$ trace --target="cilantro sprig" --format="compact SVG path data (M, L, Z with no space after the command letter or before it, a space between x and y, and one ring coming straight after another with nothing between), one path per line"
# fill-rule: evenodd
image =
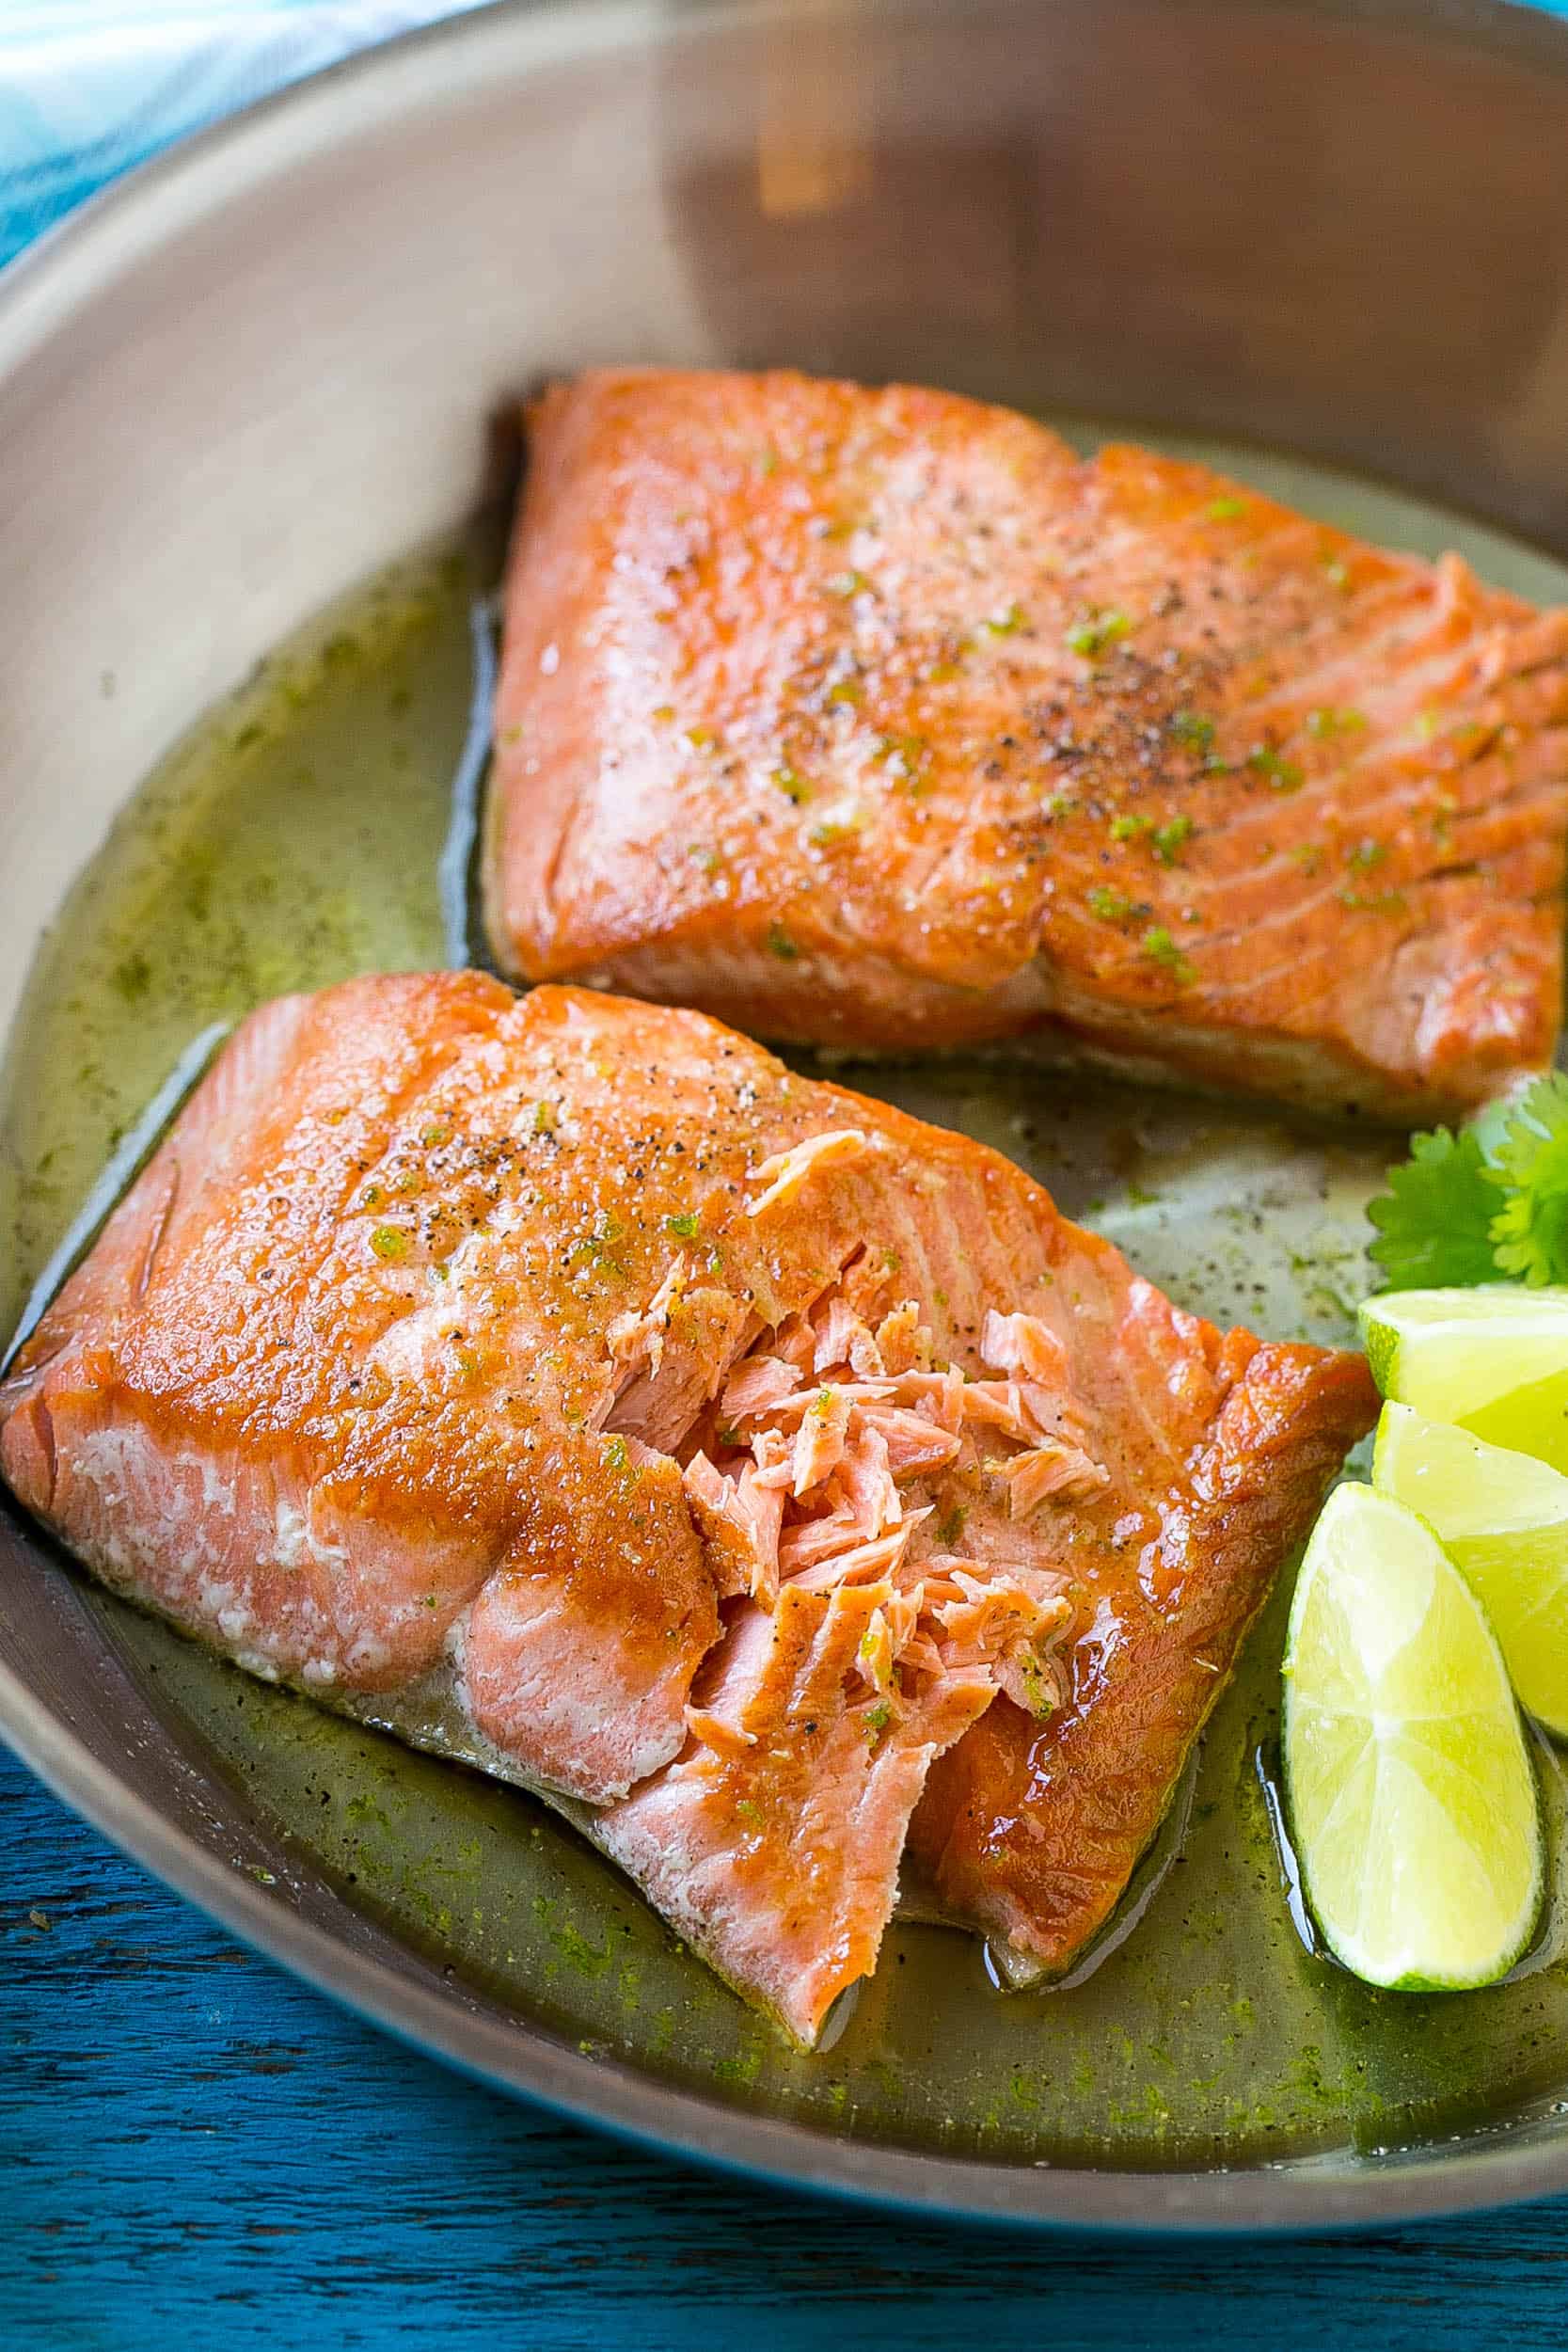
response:
M1499 1196L1473 1131L1441 1129L1413 1136L1409 1160L1388 1171L1386 1193L1369 1203L1368 1216L1379 1232L1368 1253L1383 1272L1385 1287L1394 1289L1478 1285L1497 1278L1489 1230L1499 1207Z
M1409 1159L1388 1171L1387 1191L1370 1203L1368 1213L1378 1235L1369 1250L1388 1289L1467 1286L1511 1278L1533 1285L1568 1282L1568 1077L1555 1073L1532 1082L1523 1092L1489 1107L1457 1133L1443 1127L1413 1136Z
M1507 1196L1489 1231L1497 1264L1502 1272L1535 1285L1561 1281L1568 1267L1568 1079L1557 1073L1535 1083L1508 1120L1492 1151L1490 1173Z

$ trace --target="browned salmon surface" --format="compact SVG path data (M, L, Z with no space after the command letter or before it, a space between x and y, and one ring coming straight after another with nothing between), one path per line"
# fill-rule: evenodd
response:
M1373 548L1196 466L1114 445L1085 462L1053 433L1012 413L939 392L767 374L595 373L552 389L530 412L531 462L511 559L486 863L487 922L501 964L518 977L578 977L702 1007L764 1036L881 1053L998 1044L1403 1119L1465 1109L1550 1059L1559 1021L1568 759L1568 617L1483 587L1454 555L1434 564Z
M837 1994L874 1967L908 1838L950 1910L1055 1967L1113 1908L1271 1578L1374 1405L1360 1359L1219 1331L1176 1308L1001 1156L847 1091L796 1077L758 1046L700 1016L546 986L523 998L473 973L365 979L263 1007L239 1030L0 1387L0 1467L20 1498L103 1578L252 1669L339 1700L445 1672L500 1768L592 1806L595 1836L719 1970L809 2043Z
M1163 1489L1151 1464L1149 1491L1117 1518L1106 1513L1082 1534L1071 1591L1076 1612L1062 1705L1044 1720L1033 1719L1004 1696L933 1774L912 1829L910 1853L946 1908L1048 1975L1062 1974L1110 1918L1172 1795L1196 1737L1236 1661L1252 1615L1267 1596L1268 1573L1246 1576L1236 1563L1278 1561L1303 1536L1351 1439L1369 1426L1375 1408L1362 1361L1339 1355L1306 1375L1300 1348L1261 1347L1232 1331L1203 1371L1188 1360L1190 1420L1171 1412L1175 1451L1184 1451L1180 1481ZM1109 1412L1119 1375L1131 1412L1137 1355L1129 1350L1106 1383Z

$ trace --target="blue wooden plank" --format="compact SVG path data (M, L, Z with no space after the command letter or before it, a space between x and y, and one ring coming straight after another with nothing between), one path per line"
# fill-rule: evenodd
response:
M1562 2344L1568 2338L1568 2209L1545 2204L1478 2222L1338 2242L1189 2247L1165 2253L924 2227L743 2185L591 2136L483 2090L381 2037L230 1941L0 1758L0 2156L5 2161L7 2229L0 2257L0 2344L105 2352L132 2343L209 2344L241 2329L249 2352L295 2352L304 2341L437 2352L482 2340L556 2352L678 2352L701 2341L784 2352L889 2331L910 2352L935 2352L973 2334L1078 2352L1146 2343L1156 2328L1170 2345L1376 2346L1380 2352Z

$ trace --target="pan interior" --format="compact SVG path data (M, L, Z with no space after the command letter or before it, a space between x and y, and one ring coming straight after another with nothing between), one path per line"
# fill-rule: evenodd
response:
M1559 1893L1544 1944L1515 1982L1461 1998L1376 1994L1306 1950L1291 1925L1268 1818L1284 1590L1259 1628L1205 1740L1190 1817L1163 1883L1132 1933L1070 1991L999 1993L979 1945L946 1930L901 1924L835 2046L812 2060L794 2056L694 1960L599 1856L532 1800L256 1682L83 1582L80 1598L189 1757L243 1791L296 1862L452 1972L567 2040L736 2104L874 2139L1019 2163L1188 2168L1408 2145L1482 2126L1554 2093L1568 2052L1568 1976ZM206 717L146 784L83 875L40 953L0 1083L0 1320L8 1320L117 1140L196 1032L282 990L443 959L436 868L469 692L468 602L496 578L500 527L493 520L390 569L282 647L242 693ZM853 1073L851 1082L1001 1148L1042 1178L1067 1211L1109 1234L1184 1305L1278 1335L1345 1341L1366 1276L1361 1209L1389 1156L1389 1140L1090 1080L952 1065ZM1219 451L1165 437L1325 518L1428 553L1457 545L1487 578L1540 598L1568 599L1568 571L1483 528L1367 484L1265 453ZM1548 1816L1560 1847L1564 1811L1556 1763L1543 1756Z

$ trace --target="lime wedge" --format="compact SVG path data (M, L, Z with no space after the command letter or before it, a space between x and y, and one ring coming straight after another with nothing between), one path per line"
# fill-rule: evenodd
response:
M1528 1454L1568 1473L1568 1290L1504 1285L1388 1293L1367 1301L1360 1310L1361 1331L1374 1378L1386 1397L1411 1406L1431 1420L1457 1423L1491 1443Z
M1407 1406L1387 1404L1380 1420L1374 1446L1373 1483L1377 1490L1404 1504L1426 1520L1480 1600L1497 1637L1519 1701L1553 1733L1568 1739L1568 1477L1527 1454L1487 1443L1464 1430L1428 1421Z
M1293 1597L1284 1671L1284 1764L1291 1821L1308 1903L1332 1952L1356 1975L1375 1985L1405 1990L1460 1989L1488 1984L1506 1973L1528 1945L1542 1899L1544 1861L1536 1784L1502 1659L1480 1605L1427 1525L1402 1504L1363 1486L1343 1485L1329 1497L1307 1548Z

